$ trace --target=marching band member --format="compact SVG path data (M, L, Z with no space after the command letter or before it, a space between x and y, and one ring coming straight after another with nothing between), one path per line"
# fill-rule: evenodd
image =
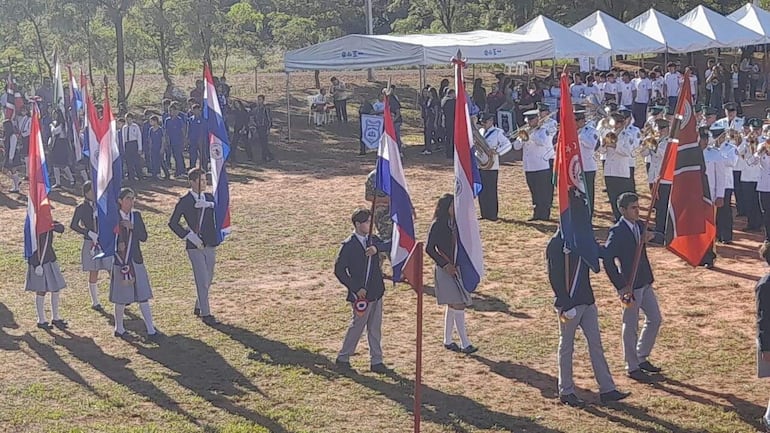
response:
M586 124L585 110L583 106L575 106L574 114L578 131L578 136L580 144L581 156L587 191L590 202L591 213L593 216L595 203L595 184L596 172L598 168L595 154L598 149L600 144L598 131L593 127Z
M716 121L720 129L729 130L742 131L744 123L744 118L737 116L737 108L735 103L730 102L723 105L723 108L726 116L721 118Z
M739 185L741 172L738 168L742 168L739 164L738 146L742 143L734 143L732 138L729 135L720 148L719 152L723 160L722 168L725 172L724 175L725 180L724 205L717 208L716 219L717 239L720 243L727 244L731 244L733 236L733 217L731 205L732 196L735 189L736 179ZM743 201L741 195L736 194L736 206L742 211ZM743 141L740 134L736 134L739 140Z
M758 159L754 155L758 144L763 142L767 139L761 135L760 129L762 125L761 119L755 118L750 119L748 123L751 129L751 135L738 146L738 151L739 157L744 166L740 176L740 184L735 188L740 188L742 197L744 201L744 212L747 219L747 224L744 231L754 231L761 230L762 217L759 204L759 197L756 189L760 174L760 168Z
M573 358L575 334L579 326L586 339L594 375L599 387L601 403L607 403L622 400L629 396L631 392L622 392L617 390L606 360L601 340L597 308L591 284L589 266L576 254L572 254L566 248L559 228L546 247L546 257L549 280L554 293L554 307L559 315L558 377L559 398L562 403L574 407L583 407L586 403L575 394L575 387L573 379ZM575 273L574 291L566 285L565 264L568 257L570 273Z
M505 147L510 148L511 144L503 130L494 126L494 121L495 117L493 113L488 113L483 116L483 122L484 130L482 133L487 144L493 151L494 162L490 169L479 169L482 183L482 189L478 196L481 215L481 218L491 221L497 221L498 217L498 183L499 161L498 150L502 151Z
M621 194L633 191L633 184L630 177L630 170L628 159L633 154L632 141L627 137L623 128L623 123L626 117L621 114L615 113L611 116L615 123L615 129L605 134L602 138L602 145L599 151L606 154L606 161L604 169L605 184L615 220L619 220L621 216L621 212L617 206L617 201ZM610 134L614 134L614 139L609 138Z
M642 155L650 158L650 165L648 169L648 182L652 191L654 184L661 175L662 168L669 140L669 122L664 119L658 119L655 123L655 129L658 131L659 137L653 146L646 146L641 150ZM667 219L667 213L671 189L671 182L668 180L661 180L658 189L658 197L655 203L655 232L665 234Z
M704 126L710 128L717 121L717 117L718 111L717 109L713 107L708 106L703 108L704 118Z
M52 325L60 329L65 329L69 325L60 316L59 310L60 298L60 291L67 286L60 269L53 247L54 232L61 234L65 229L61 223L54 221L49 231L39 235L37 244L37 248L27 260L28 264L25 286L26 291L36 292L35 301L37 316L37 328L51 330ZM51 293L51 304L52 318L50 326L46 318L44 301L46 293Z
M760 167L760 175L756 189L759 194L763 225L765 230L765 241L770 242L770 155L768 152L770 144L766 141L758 146L755 156L758 159Z
M602 254L604 268L610 280L616 289L624 305L622 317L622 331L623 351L628 376L632 379L641 382L650 382L652 378L646 373L658 373L662 370L648 361L656 340L662 319L658 301L652 285L654 281L652 269L647 255L646 244L656 236L651 231L643 231L645 226L639 219L639 197L634 192L627 192L620 195L617 200L617 207L623 216L611 227ZM630 275L635 259L637 246L642 243L638 270L633 282ZM640 336L638 336L638 323L640 310L646 315L645 322ZM615 263L618 259L620 266Z
M603 108L606 117L600 120L596 126L595 126L599 134L600 140L609 132L613 131L613 128L609 126L609 119L611 119L612 115L617 112L617 104L612 102L608 102ZM603 170L606 163L606 153L600 145L600 149L596 152L599 154L599 160L601 161ZM603 191L606 192L606 189Z
M439 305L445 305L444 346L447 350L469 354L478 351L476 347L472 345L467 335L465 320L465 308L473 303L471 298L460 282L458 271L453 262L455 255L455 243L454 196L450 194L443 194L438 200L426 244L426 252L435 263L434 271L436 300ZM453 342L453 331L456 327L461 341L461 347Z
M654 106L649 109L649 114L646 120L642 131L643 139L652 132L656 130L656 120L664 118L664 113L665 107L659 106ZM651 157L649 153L644 154L645 169L646 169L648 173L648 177L649 179L649 174ZM652 182L647 182L651 185Z
M528 140L524 141L520 135L513 143L513 148L517 150L523 150L523 167L528 187L530 191L534 208L533 216L528 221L542 220L546 221L550 219L550 213L553 197L553 189L552 176L554 149L553 144L545 128L539 125L538 110L531 110L523 113L527 123L525 127L529 128L528 135Z
M719 136L723 130L715 129L700 128L699 132L699 145L703 151L704 157L706 177L712 202L716 210L726 205L724 199L726 187L726 177L725 160L718 148L709 145L712 136ZM704 266L709 269L713 269L716 254L712 246L705 255L701 263Z
M390 371L384 364L381 344L382 308L385 285L382 276L378 252L390 251L391 245L390 241L384 242L374 235L367 237L370 232L371 212L366 209L358 209L350 216L355 231L343 242L335 262L334 274L347 290L347 301L351 304L352 316L342 347L334 363L341 368L350 369L350 360L366 327L371 361L370 368L372 372L385 373Z
M536 105L541 126L546 132L552 144L555 145L558 133L559 124L551 115L551 110L549 105L544 103L539 103ZM550 156L551 162L553 162L555 155L555 150Z
M624 116L624 127L623 131L626 138L630 141L632 150L631 154L628 159L631 183L633 188L632 191L636 191L635 175L636 159L636 154L641 146L642 139L641 130L634 125L631 110L625 107L621 108L618 112Z
M83 271L89 273L88 286L92 304L91 308L97 311L103 311L98 294L98 274L100 270L111 271L113 264L113 257L94 258L100 251L98 240L97 209L94 200L94 192L91 181L86 181L83 185L82 189L84 201L76 207L71 221L70 228L84 237L83 244L81 251L81 267Z
M216 248L220 242L216 226L213 195L202 190L206 183L205 172L200 168L192 168L188 173L190 188L189 192L180 198L168 223L169 228L180 238L186 240L186 251L191 264L195 283L197 296L193 312L194 316L199 316L204 323L211 325L216 323L215 318L211 314L209 302L209 291L213 278L216 259ZM187 228L183 227L180 222L184 217Z
M122 188L118 196L118 200L120 219L116 232L115 253L111 275L110 294L109 299L115 306L115 327L114 336L121 338L125 337L124 318L125 307L132 303L138 303L146 328L149 339L154 339L160 336L154 325L149 301L153 296L148 274L144 262L140 244L147 241L147 232L140 212L134 210L135 194L131 188Z

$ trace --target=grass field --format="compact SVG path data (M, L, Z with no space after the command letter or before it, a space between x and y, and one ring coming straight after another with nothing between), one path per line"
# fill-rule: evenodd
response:
M355 125L308 129L299 108L291 143L282 138L276 145L277 163L259 166L237 164L230 169L234 235L220 247L211 304L221 324L208 328L192 316L195 289L183 245L165 226L177 197L186 190L181 181L140 185L138 205L148 226L149 240L143 248L155 295L152 306L158 328L167 336L156 344L143 339L144 327L136 307L130 306L126 324L132 336L128 341L114 339L104 274L99 289L109 315L90 311L85 274L79 271L80 237L69 230L54 243L68 286L63 295L63 315L70 323L70 330L45 332L36 328L32 294L23 292L25 265L21 256L25 200L0 192L0 273L3 277L0 321L0 432L148 432L401 433L412 431L415 323L415 295L406 285L387 286L383 338L386 363L396 369L389 376L369 373L366 341L361 342L351 373L340 373L332 366L350 315L342 289L331 272L339 242L350 233L349 214L356 206L364 206L364 176L373 168L374 156L358 158ZM761 236L743 233L744 219L737 219L735 244L718 248L717 270L692 269L660 247L650 250L664 322L652 360L664 368L666 381L652 386L633 383L624 377L620 343L621 307L603 271L593 277L606 353L618 387L634 393L620 405L600 406L584 340L576 342L575 374L579 392L591 404L584 411L563 407L556 398L556 350L558 331L542 253L556 223L529 223L529 196L519 161L502 167L500 177L501 223L481 222L487 272L468 315L470 337L481 350L470 358L445 351L441 344L443 312L431 296L432 274L426 262L423 432L541 432L545 433L642 432L756 432L768 396L767 385L754 378L754 283L766 270L754 256ZM419 156L419 130L408 127L405 168L417 215L417 235L424 240L436 198L453 188L451 165L443 156ZM54 217L68 225L78 198L72 191L53 192ZM597 236L602 240L610 223L609 205L598 199ZM282 83L277 75L269 85L275 104ZM637 183L643 195L648 192L640 172ZM310 88L306 74L295 88ZM303 100L301 91L295 90L296 107Z

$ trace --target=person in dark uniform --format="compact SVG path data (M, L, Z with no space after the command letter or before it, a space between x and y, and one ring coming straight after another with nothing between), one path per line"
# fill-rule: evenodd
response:
M475 352L479 349L472 345L467 335L465 320L465 308L473 303L470 296L461 283L459 272L454 263L456 243L454 211L454 196L450 194L444 194L438 200L426 244L426 252L435 263L434 272L436 301L440 305L445 305L444 347L449 350L469 354ZM452 341L454 328L456 328L461 341L461 347Z
M190 185L190 191L179 199L168 224L171 230L180 238L186 240L186 249L192 268L197 294L194 310L194 315L201 317L204 323L211 325L216 323L215 318L211 314L209 302L209 291L213 278L216 255L216 248L220 242L220 237L217 232L214 208L214 198L212 194L203 192L203 188L206 184L205 172L199 168L193 168L188 173L188 178ZM180 222L184 217L187 228L183 227Z
M67 131L64 116L60 110L56 110L54 120L50 126L50 143L51 151L50 155L53 168L55 183L52 187L53 190L61 187L61 172L63 168L65 175L71 186L75 186L75 180L73 175L69 166L73 155L67 136Z
M639 198L635 193L627 192L620 195L617 205L622 216L610 229L602 254L604 268L610 280L616 289L624 306L622 332L623 349L627 372L631 379L642 382L651 382L650 373L658 373L662 370L648 361L650 355L656 340L662 319L656 295L652 285L654 281L653 273L646 251L646 243L654 239L654 232L645 231L645 224L639 221ZM642 241L640 260L637 273L632 282L630 272L633 267L637 246ZM645 315L645 323L639 338L638 334L638 322L640 309Z
M99 311L103 311L98 295L98 274L100 270L111 271L113 264L113 257L108 257L96 258L97 254L101 251L98 241L97 211L94 201L94 192L91 181L86 181L83 186L83 193L84 201L76 207L71 221L70 228L83 236L83 245L81 249L81 262L82 270L89 273L89 291L92 303L92 309Z
M186 133L186 127L187 123L185 119L185 115L179 111L176 102L172 102L169 107L169 117L164 120L163 128L166 140L169 146L170 153L167 153L166 160L170 168L170 159L173 155L175 170L175 177L182 177L186 174L186 170L183 153Z
M134 210L135 194L131 188L123 188L118 195L119 215L119 222L116 228L116 248L111 276L110 292L109 299L115 306L115 327L114 336L122 339L125 335L124 320L125 306L137 302L144 320L148 338L155 339L161 335L154 326L149 301L153 296L148 273L145 266L140 244L147 241L147 231L140 212Z
M756 306L757 342L757 357L756 361L757 369L757 374L759 378L765 378L770 377L770 273L764 275L758 282L755 288ZM760 258L770 265L770 242L765 241L759 249ZM766 432L770 432L770 401L762 418L762 423Z
M54 233L63 233L65 229L61 223L54 221L50 230L38 236L37 248L27 259L28 263L24 290L36 293L35 300L38 328L50 330L54 326L60 329L65 329L69 325L60 316L59 310L60 300L60 291L66 287L66 283L60 269L53 247ZM44 305L46 293L51 293L51 302L52 318L50 326L46 318L45 307Z
M12 186L9 192L14 193L20 193L19 189L21 180L21 176L19 175L20 169L24 164L21 149L21 145L18 134L15 131L12 120L7 120L3 123L4 155L3 168L6 170L12 182Z
M351 218L355 231L343 242L335 262L334 271L336 277L347 289L346 301L351 304L352 318L342 345L335 362L341 368L350 368L349 359L354 353L365 327L367 332L371 361L370 367L372 372L385 373L390 371L383 362L381 343L382 311L383 298L385 287L380 267L379 252L391 251L391 242L384 242L374 235L370 235L371 213L366 209L356 209Z
M502 152L502 149L506 148L511 149L511 144L503 130L494 126L494 116L491 114L486 114L482 117L482 121L484 128L483 135L488 147L493 151L493 161L491 165L488 169L479 169L480 176L482 185L482 189L478 195L481 218L491 221L497 221L498 217L498 186L499 156L498 151Z
M573 378L573 359L575 332L579 326L587 341L593 372L599 387L601 403L623 400L631 394L617 390L607 364L601 340L597 309L590 280L590 268L577 254L572 254L565 246L561 232L558 228L546 247L546 257L549 280L555 296L554 306L559 317L560 336L558 352L559 372L558 386L560 402L575 407L581 407L585 404L575 393ZM568 288L565 272L565 257L569 257L569 271L571 276L570 280L575 282L573 287Z

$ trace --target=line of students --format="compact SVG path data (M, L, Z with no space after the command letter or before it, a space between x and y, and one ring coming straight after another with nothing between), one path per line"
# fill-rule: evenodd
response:
M92 182L86 182L83 186L84 201L76 207L70 225L71 229L84 237L81 252L81 269L88 274L88 289L91 299L91 309L103 312L98 293L98 273L103 270L108 272L110 281L109 299L114 305L115 337L126 338L126 332L123 322L126 305L137 303L144 319L148 338L155 339L160 335L154 324L149 302L153 297L153 291L141 247L148 239L148 233L141 213L135 209L136 194L131 188L124 188L119 192L118 203L120 216L118 225L114 229L116 246L114 256L105 257L99 243L99 226ZM187 172L191 190L179 199L168 223L169 228L181 239L185 240L186 249L192 268L197 294L193 313L209 326L216 323L209 304L209 292L214 273L216 249L220 242L216 227L213 196L202 191L205 184L205 172L198 167ZM53 246L54 233L64 233L64 226L56 221L49 231L40 235L37 249L29 258L24 290L36 293L37 327L50 330L52 326L63 329L69 326L61 317L59 310L60 291L66 287L66 282L61 272ZM52 321L48 322L44 305L45 296L49 292L51 296Z

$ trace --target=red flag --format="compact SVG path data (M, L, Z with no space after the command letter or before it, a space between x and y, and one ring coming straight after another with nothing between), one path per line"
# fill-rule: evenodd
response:
M698 133L692 103L689 74L685 74L684 80L676 108L672 139L666 151L661 170L661 179L671 181L672 185L667 218L666 239L667 248L692 266L697 267L714 242L716 233L714 208L705 173L705 163L702 150L698 143Z

